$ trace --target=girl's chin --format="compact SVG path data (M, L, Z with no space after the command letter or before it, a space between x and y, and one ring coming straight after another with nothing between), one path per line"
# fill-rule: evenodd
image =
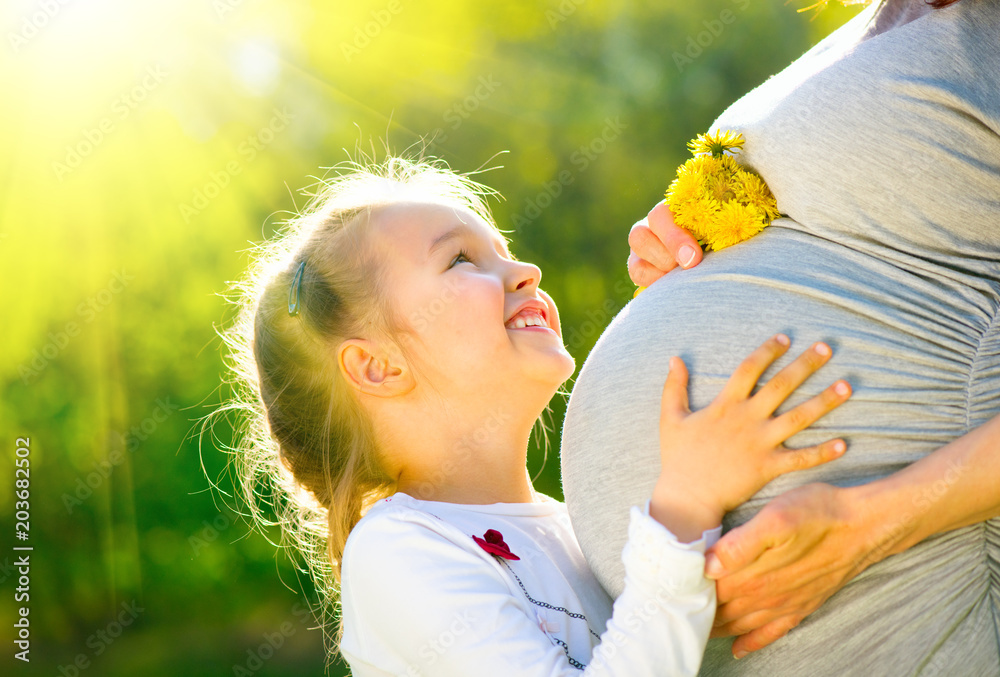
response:
M576 367L574 358L567 351L563 350L552 356L551 372L553 385L557 389L567 380L572 376L575 371Z
M566 375L561 381L564 382L570 378L574 374L576 370L576 366L575 359L567 352L565 352Z

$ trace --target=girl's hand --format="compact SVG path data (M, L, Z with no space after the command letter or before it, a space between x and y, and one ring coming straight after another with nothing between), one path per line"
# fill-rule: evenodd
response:
M629 275L634 284L641 287L646 287L679 265L684 268L694 267L702 260L702 250L697 241L691 234L674 223L670 210L666 203L661 202L648 213L647 217L633 225L628 238L630 249L628 264Z
M843 440L835 439L805 449L788 450L781 443L809 426L848 399L852 391L846 381L838 381L819 395L773 419L772 414L801 384L830 358L832 351L825 343L816 343L751 396L751 392L766 369L787 350L790 343L786 336L780 334L765 343L740 364L718 397L707 407L693 413L689 409L687 392L688 374L683 361L672 357L661 403L660 437L662 470L653 494L649 513L684 541L698 539L703 531L719 524L724 514L744 502L778 475L819 465L839 457L847 447Z

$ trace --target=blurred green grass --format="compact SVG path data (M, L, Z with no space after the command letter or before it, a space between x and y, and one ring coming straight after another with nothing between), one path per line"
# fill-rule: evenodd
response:
M581 1L489 3L378 1L185 0L172 3L96 0L67 4L15 0L1 10L8 46L0 60L0 78L9 97L0 114L0 259L2 327L0 424L6 477L13 477L15 437L31 436L31 662L3 674L318 675L324 660L321 635L298 615L302 587L286 559L207 490L226 460L211 444L200 453L190 431L221 400L223 367L215 331L230 315L219 293L243 271L247 246L273 233L281 220L305 202L299 191L356 148L400 151L431 138L429 150L462 172L492 166L481 178L506 198L492 203L499 225L512 231L514 254L541 265L544 286L559 305L568 346L581 365L604 325L632 294L625 267L627 229L658 200L691 139L733 101L783 67L856 11L835 4L814 18L778 1L708 0L702 3ZM556 433L536 487L559 498L558 431L565 404L557 397L552 404ZM0 553L3 619L15 619L13 551ZM0 483L0 527L14 545L13 481ZM294 629L260 666L253 657L286 621ZM127 605L143 609L111 643L103 639ZM531 472L542 469L542 449L531 449ZM223 443L231 433L221 424L216 430ZM90 667L71 667L81 654Z

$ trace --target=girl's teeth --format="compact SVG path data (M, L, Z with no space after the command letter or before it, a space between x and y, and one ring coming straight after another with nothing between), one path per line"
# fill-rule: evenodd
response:
M528 326L547 326L542 318L536 315L530 315L526 317L518 317L513 321L512 326L513 328L518 329Z

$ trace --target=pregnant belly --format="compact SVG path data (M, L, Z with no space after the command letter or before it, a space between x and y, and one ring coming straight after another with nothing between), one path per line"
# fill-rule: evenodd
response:
M998 296L981 293L982 279L967 283L910 272L858 251L794 230L773 227L745 244L709 255L700 267L664 278L624 309L601 339L578 381L579 388L602 363L606 371L628 363L644 373L634 385L658 393L670 354L680 355L689 367L691 407L703 408L715 397L740 361L769 336L780 331L792 337L792 349L764 375L764 382L817 339L830 343L835 357L779 409L780 413L816 394L838 378L848 379L855 391L850 401L810 429L791 439L788 446L803 446L839 435L849 441L848 455L810 475L788 476L776 482L756 498L761 501L792 486L820 478L842 484L866 482L892 473L988 420L1000 410L1000 338L994 326ZM656 414L659 398L639 406L633 399L625 407Z
M725 519L726 530L749 519L773 496L814 480L847 486L879 479L927 455L1000 412L1000 343L996 323L999 280L979 278L963 283L952 269L940 276L903 270L872 255L775 224L749 242L710 255L695 269L666 276L628 305L613 321L583 366L572 393L563 432L562 461L566 500L580 543L596 575L614 596L621 592L623 576L619 558L625 540L627 507L647 500L660 469L658 450L659 401L670 355L680 355L689 367L691 408L702 408L712 401L741 360L768 337L782 331L792 338L792 349L764 375L764 382L814 341L823 340L833 346L833 358L777 411L786 411L843 377L855 388L850 401L786 443L797 448L841 436L849 443L845 456L821 467L780 477ZM948 623L948 637L961 638L960 624L992 623L993 604L971 611L985 596L991 577L984 561L982 524L933 540L870 568L775 648L739 662L746 675L752 664L766 664L781 673L810 667L776 651L794 641L827 653L823 664L843 667L830 652L856 662L858 654L892 656L902 638L867 634L852 622L875 623L876 616L903 624L937 607L939 620L922 624L922 645L931 653L946 645L936 624ZM711 642L705 663L717 674L729 674L728 639ZM987 661L996 660L995 635L989 646ZM927 592L932 578L936 587L933 601ZM925 654L910 652L912 661L925 660Z

